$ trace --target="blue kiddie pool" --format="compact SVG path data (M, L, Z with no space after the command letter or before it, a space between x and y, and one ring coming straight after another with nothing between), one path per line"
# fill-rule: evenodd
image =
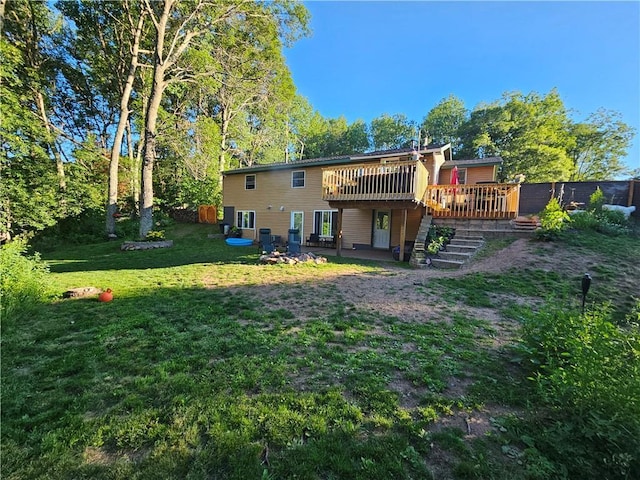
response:
M253 240L251 239L239 238L227 238L225 241L227 245L234 246L251 246L253 242Z

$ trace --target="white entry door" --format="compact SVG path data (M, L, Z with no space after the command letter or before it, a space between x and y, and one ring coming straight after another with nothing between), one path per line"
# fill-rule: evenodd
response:
M373 248L389 248L390 244L390 211L380 210L375 210L373 240Z

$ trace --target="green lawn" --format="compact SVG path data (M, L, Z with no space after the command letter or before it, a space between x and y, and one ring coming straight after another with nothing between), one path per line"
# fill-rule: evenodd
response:
M323 265L259 266L257 248L233 248L205 236L213 227L194 225L169 228L167 237L175 239L174 248L123 253L115 242L59 250L45 254L54 288L61 293L71 287L91 286L113 289L114 301L102 304L95 299L57 299L25 315L2 322L2 479L233 479L276 478L325 479L534 478L525 458L518 454L526 445L514 444L505 425L526 410L530 391L524 370L513 361L509 345L517 336L520 315L552 297L574 304L577 275L518 268L503 275L475 274L411 285L442 308L460 301L461 308L443 310L437 318L414 322L365 309L326 279L344 275L380 275L390 266L335 258ZM607 278L607 286L594 285L591 301L607 301L622 270L621 283L638 273L640 253L637 236L617 239L627 258L619 259L605 241L572 239L563 247L609 259L595 275ZM485 435L471 435L451 419L476 418L491 422ZM279 290L275 296L258 296L265 285ZM618 307L628 311L629 293L620 297ZM307 302L304 318L297 302ZM313 285L316 295L305 294ZM500 297L507 289L513 296Z

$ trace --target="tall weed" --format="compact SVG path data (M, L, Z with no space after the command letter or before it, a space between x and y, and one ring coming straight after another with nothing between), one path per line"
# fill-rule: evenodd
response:
M3 320L12 318L16 313L26 311L41 302L51 297L52 293L47 281L48 269L37 253L30 256L25 255L27 244L25 240L18 239L3 246L0 250L0 313Z
M531 439L529 453L532 457L548 459L555 467L554 478L640 478L640 351L640 331L636 328L620 328L612 321L609 307L602 307L582 315L565 310L548 308L525 320L520 348L529 370L529 378L533 383L540 409L536 414L536 426L532 423L526 435Z

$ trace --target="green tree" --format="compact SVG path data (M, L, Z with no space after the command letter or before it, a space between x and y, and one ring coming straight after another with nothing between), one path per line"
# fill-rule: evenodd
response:
M47 48L47 33L53 30L53 17L44 2L9 2L5 7L2 35L0 39L0 108L2 115L0 126L0 178L0 238L7 240L18 234L40 230L53 224L62 214L59 205L63 200L62 191L66 186L65 171L56 142L56 136L49 119L48 93L55 74L55 66L49 62L42 48Z
M584 123L576 123L571 126L571 134L575 140L574 147L568 151L574 163L574 169L571 180L575 181L598 180L609 180L624 175L632 174L620 159L626 156L632 140L635 134L634 130L622 121L619 113L601 109L589 116Z
M306 28L307 11L302 5L286 1L263 3L252 2L234 3L212 2L205 0L180 1L174 0L153 3L145 1L148 14L155 30L153 80L145 117L143 162L141 183L140 236L144 237L152 229L153 191L153 169L157 155L157 127L165 91L170 84L184 85L199 82L205 82L213 77L223 86L234 84L237 79L235 70L225 75L224 65L238 58L216 48L217 44L230 47L236 43L220 39L234 39L249 46L254 37L259 38L263 48L270 48L270 37L265 38L262 31L253 32L248 27L252 20L261 21L268 35L275 35L286 41L292 40ZM244 110L237 105L243 105L247 97L239 99L237 89L232 88L218 91L216 101L222 115L220 132L221 146L220 171L227 167L224 153L227 149L226 143L232 122ZM251 68L259 50L249 49L245 54L246 67ZM254 83L260 80L256 75L268 73L257 69L253 76ZM238 77L244 78L244 74L239 72Z
M94 98L91 102L77 101L76 106L89 106L80 117L84 120L98 116L105 119L106 127L101 129L104 135L105 155L109 155L109 173L105 229L107 234L115 234L115 214L118 208L119 178L119 166L126 129L129 125L130 103L140 59L140 49L145 31L144 20L147 12L137 1L125 0L120 3L102 0L90 1L72 1L66 0L55 4L71 23L66 39L67 58L73 59L65 70L72 94L76 98ZM117 124L112 139L109 133L112 129L113 123Z
M385 113L371 121L370 128L371 142L374 150L384 150L409 147L412 139L417 139L415 122L411 121L403 114L396 114L392 116Z
M453 95L449 95L448 97L443 99L433 108L429 112L425 117L420 129L428 135L430 141L441 144L451 143L453 154L457 156L461 141L460 139L459 130L466 120L468 112L464 105L463 101Z
M567 152L572 148L573 139L569 133L570 121L563 103L557 91L553 90L543 97L536 93L525 95L518 93L505 93L500 102L476 107L465 124L460 127L462 147L460 151L461 156L477 157L500 156L504 161L500 175L502 180L511 178L518 174L524 174L529 182L538 182L568 180L572 172L573 163Z
M357 120L349 125L344 115L337 118L325 118L317 111L310 112L312 107L308 106L307 113L296 118L296 130L301 143L304 147L304 158L318 158L353 154L365 152L369 149L369 141L367 125L363 120Z

